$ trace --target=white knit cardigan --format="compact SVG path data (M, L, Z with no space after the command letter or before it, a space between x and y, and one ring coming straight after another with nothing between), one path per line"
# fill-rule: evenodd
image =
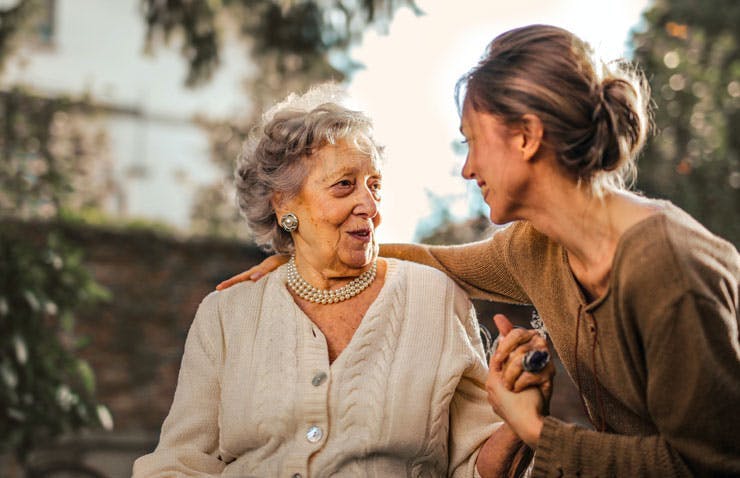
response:
M285 286L285 265L256 283L244 283L206 297L199 308L187 339L176 392L155 452L136 460L133 477L197 476L212 475L247 477L476 477L475 462L480 447L500 422L487 402L484 386L487 370L474 311L465 294L441 272L419 265L390 259L386 281L345 350L330 366L326 341L318 327L298 308Z

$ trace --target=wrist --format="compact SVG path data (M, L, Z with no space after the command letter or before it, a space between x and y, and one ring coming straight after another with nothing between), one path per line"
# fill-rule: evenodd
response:
M534 450L537 448L544 424L544 420L542 416L537 415L534 419L528 421L522 431L521 438L530 448Z

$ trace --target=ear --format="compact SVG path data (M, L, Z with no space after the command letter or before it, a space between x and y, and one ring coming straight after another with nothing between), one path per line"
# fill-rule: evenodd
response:
M272 197L271 202L272 207L275 212L277 217L281 217L282 214L286 212L285 209L285 198L283 192L275 192Z
M542 146L543 133L543 126L541 120L535 114L526 114L522 116L520 126L521 141L520 148L524 159L528 161L535 157L535 156Z

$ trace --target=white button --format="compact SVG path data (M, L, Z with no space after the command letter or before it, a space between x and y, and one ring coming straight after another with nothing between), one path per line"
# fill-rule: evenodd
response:
M313 377L312 381L312 385L317 387L321 385L326 379L328 375L324 372L319 372Z
M323 430L317 426L313 426L308 429L306 436L307 440L312 443L315 443L321 440L323 436Z

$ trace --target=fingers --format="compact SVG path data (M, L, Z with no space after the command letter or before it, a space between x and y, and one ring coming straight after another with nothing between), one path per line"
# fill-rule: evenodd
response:
M289 260L288 256L280 254L276 254L267 258L260 263L243 272L232 277L224 281L217 285L216 290L223 290L235 284L249 280L255 281L277 268Z
M548 351L547 341L534 331L534 335L523 329L515 329L510 335L502 338L497 353L500 351L511 350L506 356L492 357L490 368L491 372L496 371L500 376L503 384L509 391L520 392L529 387L539 387L545 398L549 399L552 388L552 379L555 374L555 366L551 361L540 372L531 372L524 369L523 358L532 350Z
M547 373L550 378L539 386L541 393L542 393L546 403L549 407L549 403L552 396L553 388L553 378L555 374L555 366L551 361L542 373Z
M499 331L502 336L506 336L514 327L512 323L508 319L505 315L501 314L495 314L493 318L495 324Z
M508 359L509 355L518 347L525 344L530 343L529 347L525 351L533 349L540 349L547 350L547 342L540 336L536 330L531 330L519 328L515 328L508 332L505 336L500 338L496 350L491 359L491 367L500 370L503 365Z
M241 282L246 281L251 279L254 272L255 266L226 280L222 282L216 286L216 290L223 290Z
M513 351L503 365L501 372L502 380L507 389L512 390L517 380L522 376L526 374L531 377L533 374L524 370L521 362L528 349L524 347L519 347Z
M497 415L501 415L499 399L503 385L501 378L501 374L492 368L491 368L485 384L486 388L487 396L488 401Z
M549 399L549 393L552 389L552 381L555 374L555 368L553 363L548 363L548 365L541 371L537 373L523 372L513 381L513 385L510 387L508 386L511 382L507 380L507 388L515 392L520 392L529 387L539 387L546 399Z

